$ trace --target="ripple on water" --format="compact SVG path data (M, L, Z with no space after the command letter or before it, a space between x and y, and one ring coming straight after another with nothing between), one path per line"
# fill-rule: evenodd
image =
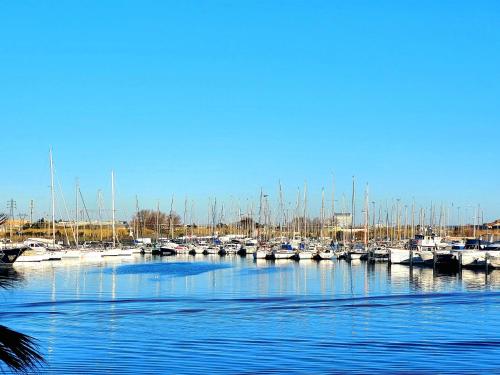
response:
M327 263L329 267L320 267L315 262L302 262L277 266L266 262L262 267L248 259L233 258L230 265L202 257L203 261L181 262L168 260L161 262L138 258L137 263L108 266L63 267L33 274L23 272L23 285L6 292L1 309L2 323L32 335L38 339L49 363L48 373L236 373L404 373L408 372L473 373L498 371L500 354L499 276L463 272L462 277L435 274L432 269L416 269L410 274L408 268L379 265L371 268L362 263L354 267L343 261ZM233 271L216 272L232 266Z
M186 262L163 262L159 263L130 264L119 266L115 269L108 269L107 272L115 273L119 275L150 274L157 275L178 277L185 276L193 276L222 269L230 268L230 264L218 263Z

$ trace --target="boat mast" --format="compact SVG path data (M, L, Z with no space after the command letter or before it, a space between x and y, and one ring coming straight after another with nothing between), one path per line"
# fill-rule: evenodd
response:
M112 198L112 232L113 240L112 238L113 246L114 248L116 244L116 237L115 218L115 188L114 175L114 171L112 171L111 174L111 178Z
M320 242L323 237L324 215L325 217L324 210L325 210L324 207L325 194L324 187L322 189L322 199L320 223Z
M187 210L188 200L187 195L185 198L184 207L183 224L185 228L185 234L184 232L185 239L184 237L184 242L187 242L188 231L187 222Z
M279 216L280 214L279 223L280 241L283 241L283 222L284 214L283 197L282 192L281 183L279 180Z
M195 202L196 201L192 200L191 207L190 217L191 237L191 239L194 235L193 230L194 232L194 225L196 221L195 214Z
M98 191L97 204L98 202L98 216L99 220L100 238L100 242L102 245L103 239L103 235L102 216L102 204L103 202L102 193L100 189Z
M55 202L54 181L54 168L53 163L52 148L50 148L49 153L50 164L51 184L51 199L52 221L52 239L54 246L55 244Z
M139 237L139 230L140 226L139 215L139 205L137 193L135 197L136 205L136 212L135 229L134 227L135 235L135 236L136 241Z
M79 196L78 198L79 183L78 179L76 179L75 188L75 201L76 213L75 217L76 239L76 247L78 250L79 242Z
M411 238L414 238L415 224L415 201L413 197L411 212Z
M336 232L335 213L335 179L333 174L332 179L332 228L333 226L332 239L334 241L336 241Z
M377 240L377 235L376 216L376 202L374 201L372 201L372 225L373 237L373 241L376 242ZM380 219L380 214L379 217Z
M296 228L296 233L298 233L300 239L302 237L300 221L300 189L298 186L297 191L296 209L295 212L295 221L297 225ZM294 224L294 232L295 230L295 222Z
M354 241L353 232L355 220L355 179L353 175L352 180L352 189L351 208L351 214L350 241L352 245Z
M262 226L262 188L260 188L260 192L259 209L259 224L257 227L257 238L259 241L263 241L262 240L260 237L260 229Z
M174 235L174 231L173 214L173 209L174 199L174 195L172 195L170 209L170 215L169 219L170 229L170 236L173 241Z
M304 204L303 211L304 229L304 238L306 238L306 240L308 236L307 229L308 229L307 226L307 184L305 181L304 188Z
M368 219L369 221L368 212L369 208L368 201L368 185L367 183L365 193L365 197L364 222L365 220L364 229L364 244L366 248L368 244Z
M159 220L160 214L160 203L158 199L157 203L157 207L156 224L156 241L157 245L159 243L160 231L160 224Z

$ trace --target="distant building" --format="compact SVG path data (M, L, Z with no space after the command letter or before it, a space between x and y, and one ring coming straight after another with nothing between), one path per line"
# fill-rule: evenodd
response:
M484 229L488 229L499 230L500 228L500 219L498 219L490 223L483 224Z
M336 222L332 223L332 218L330 218L326 220L326 224L329 228L333 228L334 226L338 228L350 228L352 221L352 217L351 213L335 213L335 221Z

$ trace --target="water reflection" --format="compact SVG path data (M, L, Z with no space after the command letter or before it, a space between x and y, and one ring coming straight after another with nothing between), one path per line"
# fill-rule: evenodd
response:
M24 279L22 275L9 265L10 266L0 266L0 289L4 289L13 288L20 285Z
M42 340L53 373L141 372L146 373L246 372L270 372L287 369L291 372L373 372L382 369L391 372L418 371L463 371L462 348L466 348L468 361L474 361L478 372L496 369L500 343L495 336L500 329L498 317L500 270L487 274L465 270L456 274L443 274L431 269L379 263L332 261L254 261L250 258L208 256L160 258L135 256L127 259L110 259L96 263L68 261L16 266L7 271L23 282L12 289L2 315L4 320L15 322L27 332ZM263 361L270 353L274 353L272 361ZM474 330L470 329L470 321L474 321ZM441 356L434 355L439 348Z

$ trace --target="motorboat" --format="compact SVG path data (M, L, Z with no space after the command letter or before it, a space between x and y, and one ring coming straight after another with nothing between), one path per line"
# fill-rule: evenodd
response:
M165 241L167 242L161 242L160 245L160 254L163 255L173 255L177 254L177 249L179 245L174 242L170 241Z
M355 244L352 248L352 249L348 251L347 256L349 260L360 260L367 259L368 257L368 252L364 247L363 245L359 244Z
M270 249L266 247L260 247L262 248L258 248L253 254L254 259L266 259L268 258L270 253L271 253Z
M466 240L464 248L467 250L483 250L491 244L487 241L485 241L480 238L476 238L472 239L468 239Z
M133 253L132 249L129 249L117 247L115 248L104 249L102 252L102 257L121 256L131 256Z
M15 262L24 252L28 248L23 244L10 244L0 243L0 264L11 264Z
M369 248L368 254L369 253L368 257L370 261L387 261L389 258L390 252L388 248L384 246L380 246L376 245Z
M296 252L292 249L292 245L288 244L282 244L273 248L271 252L270 257L272 259L278 260L285 259L289 259L293 258L296 254Z
M229 243L222 247L221 250L223 250L225 254L236 254L241 249L241 245L238 243Z
M243 245L238 252L238 254L243 255L249 254L253 254L257 251L258 245L258 241L254 239L247 239L244 243Z
M324 260L330 260L337 256L335 254L335 253L332 248L323 247L319 247L314 257L315 259Z
M456 241L452 241L451 244L451 249L454 250L460 250L465 249L465 242L462 240L458 240Z
M390 256L390 262L393 264L419 264L424 263L420 255L420 251L416 250L407 249L401 248L389 248Z

